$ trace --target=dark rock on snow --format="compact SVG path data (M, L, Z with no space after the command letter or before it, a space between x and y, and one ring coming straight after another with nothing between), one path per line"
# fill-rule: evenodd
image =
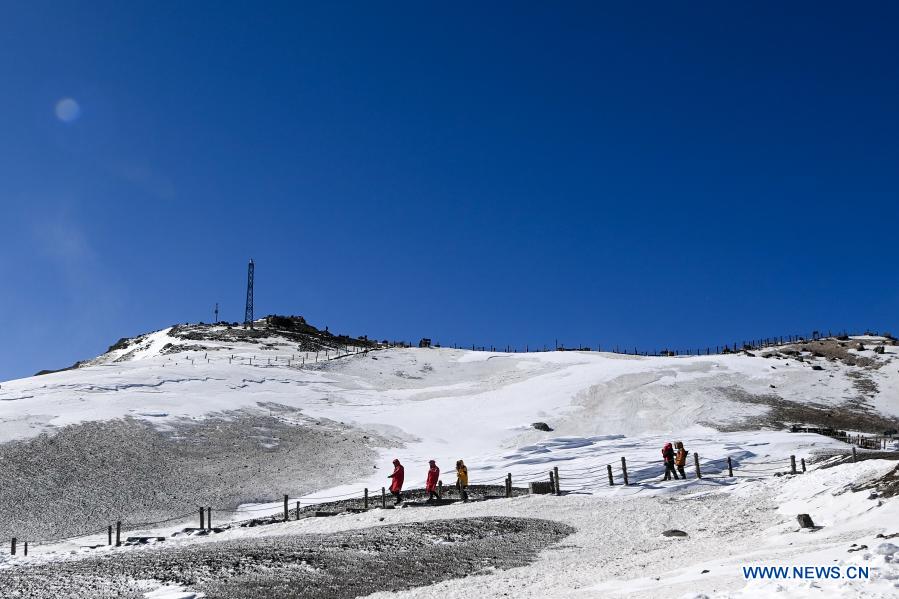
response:
M662 535L666 537L687 537L688 533L680 530L674 529L668 529L670 530L662 531Z

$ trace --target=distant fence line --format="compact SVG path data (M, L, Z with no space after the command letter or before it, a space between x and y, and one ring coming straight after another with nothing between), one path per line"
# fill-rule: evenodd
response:
M300 352L295 352L290 354L262 355L253 354L249 356L230 354L224 357L214 358L209 356L209 351L202 352L191 350L183 352L177 352L188 354L180 360L195 366L197 362L209 364L227 360L229 364L240 364L260 366L283 365L290 367L302 367L357 355L364 355L383 348L379 346L374 347L349 345L347 346L337 346L324 350ZM174 365L178 365L180 361L175 359ZM191 351L195 351L193 356L189 355ZM212 352L221 351L212 348Z
M828 330L826 334L821 331L814 331L808 334L794 334L746 340L702 348L641 350L637 347L606 346L605 351L600 343L594 351L592 346L582 345L569 347L556 342L552 348L545 344L531 349L527 343L524 348L510 345L503 347L453 344L447 346L434 343L433 348L447 347L464 350L509 353L521 353L559 351L591 351L640 356L692 356L732 354L742 351L755 351L795 343L804 343L826 339L841 339L860 336L882 336L893 340L891 333L880 333L868 330L862 332L834 331ZM262 356L253 355L248 357L231 354L228 359L230 364L234 360L253 365L260 365L264 359L266 365L286 363L290 367L329 361L334 359L385 348L408 348L416 346L410 342L393 340L378 342L372 341L371 345L362 346L348 345L336 345L315 351L295 352L288 355ZM203 358L208 364L212 360L205 351ZM195 363L197 353L193 358L187 356L186 360Z
M888 449L890 443L896 438L897 430L880 435L864 435L860 433L852 434L844 431L821 427L813 427L798 425L794 425L790 428L791 432L801 432L818 434L830 437L848 444L856 446L863 449L882 450Z
M853 332L828 330L826 334L822 331L813 331L808 334L793 334L738 341L696 348L665 348L650 350L640 349L636 346L607 345L604 350L602 344L597 344L595 351L638 356L695 356L729 354L741 351L759 350L780 345L795 343L802 343L824 339L867 335L893 337L890 333L879 334L875 331ZM533 350L528 343L524 347L509 345L504 346L470 344L470 345L453 344L445 347L468 350L510 353L519 353L557 351L594 351L593 346L585 345L567 346L556 341L552 347L546 344L536 345ZM394 341L387 344L388 347L412 347L412 344L404 341ZM440 343L435 343L433 347L441 347Z

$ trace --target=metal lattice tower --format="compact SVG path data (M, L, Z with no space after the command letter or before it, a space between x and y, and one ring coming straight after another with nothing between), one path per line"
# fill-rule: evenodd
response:
M244 327L253 328L254 313L253 300L254 270L254 262L251 258L248 265L247 291Z
M214 315L215 319L214 322L216 325L219 321L219 307L218 303L215 304Z

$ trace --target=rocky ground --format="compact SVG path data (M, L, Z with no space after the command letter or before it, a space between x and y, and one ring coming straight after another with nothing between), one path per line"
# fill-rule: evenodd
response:
M27 440L0 445L0 538L16 537L31 541L75 535L101 529L120 519L127 525L154 522L196 511L198 506L213 506L214 510L231 509L242 503L275 501L285 493L297 496L370 474L375 465L375 446L391 446L391 441L329 421L304 419L297 413L272 404L257 409L218 415L202 420L168 420L162 429L141 420L129 419L85 423L60 429L56 434L46 434Z
M302 316L282 316L272 315L255 322L252 329L244 328L236 323L176 325L169 332L170 336L188 341L217 341L254 343L260 345L260 349L275 348L278 342L287 340L297 344L300 351L315 351L352 345L358 347L372 347L376 344L368 339L330 333L327 329L321 330L307 323Z
M807 425L840 430L863 431L874 434L880 434L899 425L899 419L884 416L871 409L862 399L854 398L846 401L840 405L832 405L821 403L789 401L774 393L753 394L737 386L716 388L713 390L722 396L734 401L768 406L769 410L761 416L730 424L714 424L715 428L724 432L760 428L786 429L792 423L803 423Z
M116 597L138 599L161 584L171 584L204 594L207 599L249 599L261 597L334 599L362 596L379 591L397 591L462 577L522 566L531 562L540 550L574 532L573 527L554 522L529 518L483 517L373 527L323 535L315 534L190 543L165 549L152 547L113 551L104 555L0 570L0 586L4 597L25 597L37 599Z

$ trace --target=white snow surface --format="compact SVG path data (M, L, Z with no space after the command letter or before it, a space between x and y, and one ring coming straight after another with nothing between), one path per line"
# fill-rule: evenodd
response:
M307 502L370 491L378 495L395 456L406 465L406 487L422 487L430 458L444 468L444 484L454 483L453 463L461 457L468 464L472 483L498 483L510 472L516 484L547 479L549 470L558 466L566 497L533 496L421 510L377 511L224 533L215 538L338 530L433 518L505 515L552 518L575 526L579 532L547 551L531 566L414 589L402 595L501 596L506 592L521 596L748 597L899 596L899 553L874 539L874 534L899 532L899 503L845 490L848 486L887 472L896 462L874 460L788 477L772 476L790 469L789 455L809 459L816 450L846 446L823 436L771 430L717 431L716 426L733 427L768 410L763 404L736 402L720 389L735 387L752 394L774 393L787 400L835 406L856 395L849 367L824 361L825 370L813 371L807 363L733 355L649 358L592 352L495 353L444 349L394 349L371 351L312 367L315 357L280 339L269 351L248 343L203 341L210 350L160 354L166 343L179 343L164 330L144 336L138 346L103 355L82 368L2 383L0 387L0 442L25 439L79 422L134 417L165 426L170 419L203 417L239 409L265 409L271 403L298 409L311 418L326 418L398 438L405 446L381 451L381 465L370 477L303 497ZM872 564L876 576L868 581L745 581L739 569L745 565L827 565ZM700 456L704 479L694 478L691 456L687 481L662 482L659 450L665 442L679 440ZM881 389L869 402L881 414L899 415L896 347L887 346L883 367L869 373ZM73 559L84 552L62 553L89 542L81 540L37 551L30 558L0 558L0 568L14 560ZM764 511L763 527L746 530L735 524L748 510ZM794 515L806 511L824 528L814 532L798 531ZM194 597L189 589L167 588L149 591L148 597ZM666 527L689 532L687 540L659 537ZM621 457L627 460L632 486L621 486ZM554 431L542 433L529 425L544 420ZM866 544L870 550L847 553L849 543ZM730 456L737 478L724 476ZM607 465L613 466L616 485L608 485Z
M627 597L645 599L660 597L702 598L797 597L844 597L893 598L899 591L899 548L895 542L880 539L875 535L899 533L899 501L872 499L867 491L853 492L851 486L884 474L896 466L894 461L872 460L825 469L816 469L794 477L766 477L720 488L696 488L664 497L626 493L619 496L570 495L559 497L541 495L424 509L374 510L328 518L312 518L256 528L239 528L211 537L169 538L167 546L189 543L211 543L239 538L334 532L429 520L497 516L548 518L574 526L577 532L543 551L532 565L504 571L487 568L473 576L397 593L375 593L377 599L444 596L449 598L518 596L525 597ZM813 580L745 581L742 571L743 566L869 566L869 578L862 580ZM9 561L37 564L60 559L75 559L113 550L105 547L90 551L72 545L56 547L57 553L42 553ZM820 529L811 531L798 528L797 513L811 513ZM154 597L192 597L190 589L162 587ZM687 538L665 538L659 533L672 527L689 533ZM119 548L115 552L151 550L140 546ZM867 549L850 553L858 545L867 545Z

